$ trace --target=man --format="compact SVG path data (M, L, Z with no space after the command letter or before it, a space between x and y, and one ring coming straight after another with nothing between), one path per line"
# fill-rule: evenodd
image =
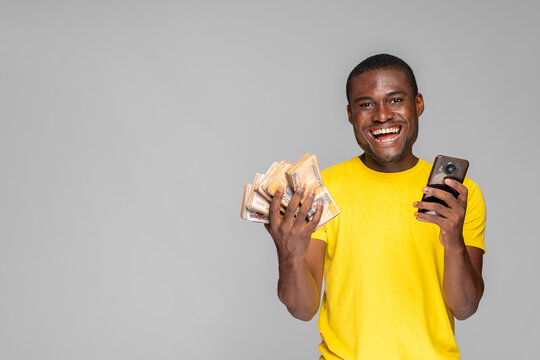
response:
M432 166L412 153L412 147L418 135L418 118L424 110L423 96L418 92L414 74L408 65L400 59L385 53L366 59L351 72L347 81L348 117L363 154L324 170L322 174L326 185L341 210L341 214L318 231L313 232L321 216L320 203L312 221L304 220L313 200L311 192L296 214L304 188L299 186L284 214L280 214L279 203L283 189L278 190L270 206L270 223L267 228L277 247L279 266L278 296L294 317L308 322L319 310L323 273L325 286L319 317L321 359L459 359L459 352L454 335L454 317L461 320L468 318L475 312L483 293L482 260L484 249L485 207L483 197L478 186L467 177L463 184L447 178L446 183L460 194L457 198L445 191L425 186ZM422 194L429 194L446 202L449 206L421 201ZM435 210L439 215L430 215L418 209Z

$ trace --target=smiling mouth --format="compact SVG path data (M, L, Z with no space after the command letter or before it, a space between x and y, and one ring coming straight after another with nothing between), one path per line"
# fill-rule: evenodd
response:
M393 127L381 129L375 129L369 130L370 135L378 142L384 143L392 141L399 137L401 134L402 126L395 126Z

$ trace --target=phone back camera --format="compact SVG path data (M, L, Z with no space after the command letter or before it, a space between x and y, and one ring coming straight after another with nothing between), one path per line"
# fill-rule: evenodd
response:
M448 163L444 168L444 171L446 175L454 175L457 171L457 165L456 165L452 163Z

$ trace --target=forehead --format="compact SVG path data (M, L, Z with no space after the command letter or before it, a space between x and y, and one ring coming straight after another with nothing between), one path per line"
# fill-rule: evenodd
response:
M413 91L411 83L409 78L403 71L395 69L377 69L375 70L371 70L354 77L351 81L351 99L352 99L362 96L370 96L372 97L383 96L388 93L393 92L403 92L412 96Z

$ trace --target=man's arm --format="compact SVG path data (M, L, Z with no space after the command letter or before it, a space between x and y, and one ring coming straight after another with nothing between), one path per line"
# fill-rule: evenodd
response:
M482 277L482 261L483 253L481 249L465 245L463 237L463 225L466 211L468 190L464 185L454 180L447 179L446 184L456 189L460 195L456 198L448 192L439 189L428 187L423 188L423 192L445 201L448 207L437 203L425 202L417 202L413 204L416 208L436 211L440 216L419 212L414 215L419 219L436 224L440 227L440 241L445 249L444 262L443 290L446 303L457 319L463 320L473 315L476 311L484 290L484 283Z
M476 311L484 290L484 283L482 277L482 265L483 251L478 248L466 245L466 249L461 250L457 249L445 250L445 265L443 283L444 296L446 302L458 320L464 320L474 314Z
M305 259L301 259L296 263L286 263L286 261L279 261L278 297L286 305L289 312L296 318L305 321L311 320L318 310L320 302L320 296L322 281L325 251L326 245L323 241L316 239L311 239L310 243Z
M300 185L292 197L283 216L279 211L280 203L283 193L283 187L277 190L271 203L269 216L270 222L266 227L273 239L277 249L279 266L278 297L286 306L289 312L296 318L306 321L311 320L318 310L320 299L326 243L320 240L310 238L322 215L322 204L319 204L312 220L307 222L305 220L314 198L314 194L310 192L296 215L295 213L304 192L304 186Z

